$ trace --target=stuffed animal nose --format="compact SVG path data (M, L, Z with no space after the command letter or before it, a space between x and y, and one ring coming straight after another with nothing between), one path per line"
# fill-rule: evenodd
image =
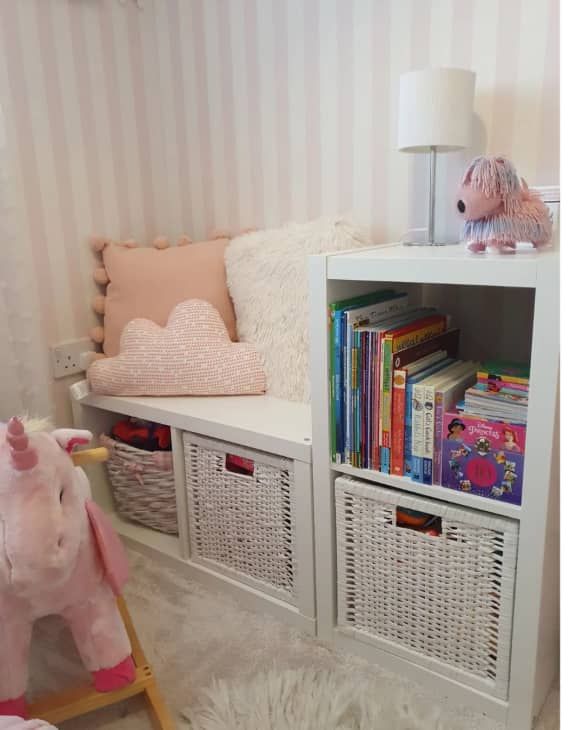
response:
M466 206L463 200L458 200L457 205L458 210L460 213L464 213L466 209Z

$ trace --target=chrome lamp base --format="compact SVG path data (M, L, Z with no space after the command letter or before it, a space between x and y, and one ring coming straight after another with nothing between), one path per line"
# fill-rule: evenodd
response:
M428 228L428 240L422 241L403 242L403 246L445 246L456 245L460 243L459 241L435 241L435 221L436 183L436 168L437 146L430 146L430 186L429 205Z
M426 246L424 247L439 246L441 247L446 246L450 246L459 245L461 241L409 241L407 242L403 242L402 245L407 246Z

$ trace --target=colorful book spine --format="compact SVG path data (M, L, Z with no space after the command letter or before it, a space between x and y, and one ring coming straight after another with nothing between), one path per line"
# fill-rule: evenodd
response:
M376 469L377 456L375 454L375 444L376 438L375 433L376 429L377 417L376 378L377 369L376 353L378 333L373 331L370 335L370 345L369 349L370 365L370 398L371 406L369 432L368 463L370 469Z
M391 419L390 407L392 372L392 364L391 360L392 354L392 343L390 339L383 339L381 347L382 349L382 391L381 395L382 409L382 430L381 443L384 448L388 449L388 454L391 444L389 430Z
M334 312L332 308L329 308L329 312L327 320L329 343L329 433L331 460L335 461L336 445L335 441L336 437L335 412L334 403L334 347L333 324L333 318Z
M352 396L351 419L351 427L352 439L350 457L350 464L357 467L356 454L356 447L358 435L357 426L358 402L358 356L359 332L354 332L352 338L352 381L351 392Z
M383 360L384 373L383 378L383 390L381 398L382 404L382 424L381 445L391 450L392 437L391 435L392 397L393 367L393 354L414 346L444 332L447 322L446 318L442 315L434 315L413 323L404 328L404 331L399 331L385 337Z
M428 339L414 346L393 354L393 384L391 398L391 421L392 425L391 438L391 473L400 476L405 475L405 435L406 383L410 373L408 366L417 364L416 372L447 357L452 358L457 356L460 334L460 329L452 329ZM432 360L433 355L437 356L436 360Z
M422 452L422 483L432 485L433 447L434 443L435 405L435 388L432 386L427 386L424 390L424 398L422 434L423 441Z
M344 355L344 385L343 389L344 408L343 412L344 422L344 447L343 462L352 463L352 455L356 449L354 440L355 430L354 422L355 414L355 405L353 399L353 364L355 332L357 327L368 324L375 324L389 317L396 315L407 308L408 298L406 293L397 293L392 290L386 290L343 302L344 306L349 302L352 306L343 311Z
M367 368L367 350L368 332L361 332L361 352L360 375L361 379L360 388L360 399L361 403L360 410L360 417L361 421L360 426L359 453L359 461L358 466L363 469L365 462L365 446L367 423L366 400L366 394L368 373Z
M432 482L435 484L440 484L441 480L442 452L442 445L441 441L442 427L444 412L444 391L440 390L436 393L435 400L435 416L434 439L434 450L433 463Z
M413 434L414 410L414 396L413 394L414 386L435 373L444 369L453 364L452 358L447 358L429 367L406 381L406 387L405 427L404 440L404 475L409 477L416 481L421 481L422 465L420 461L413 456Z
M333 385L334 433L335 437L333 455L335 463L341 463L341 451L343 447L344 417L341 389L342 379L343 344L342 339L342 311L338 310L333 312Z
M392 430L391 453L391 461L387 458L387 468L386 473L389 473L390 469L392 474L399 476L404 476L405 436L406 412L406 395L407 369L393 371L392 411Z
M368 358L369 334L366 330L362 335L362 348L361 371L362 378L361 397L361 409L362 419L360 449L361 459L361 468L366 468L367 456L366 452L367 446L368 412L368 389L369 381Z
M352 343L347 337L346 322L347 312L343 311L341 320L343 348L342 353L343 360L342 371L343 377L341 385L341 390L344 407L343 410L343 432L344 436L343 440L341 456L341 463L347 463L351 440L350 429L351 389L351 359Z
M361 430L360 426L361 410L361 401L360 397L361 393L361 332L356 332L355 355L356 368L355 393L354 430L355 435L353 447L354 449L354 465L359 467L360 447L360 440Z
M405 428L404 441L404 475L414 479L414 474L413 447L412 442L413 420L413 383L407 383L406 388Z
M374 364L372 354L373 344L375 336L375 332L370 332L368 336L367 363L368 378L367 399L367 409L368 415L366 441L366 468L372 468L372 423L374 415L374 398L373 393L374 389L373 385L374 381Z
M423 437L424 413L423 415L424 403L425 387L423 383L414 384L412 396L412 479L415 481L423 482Z

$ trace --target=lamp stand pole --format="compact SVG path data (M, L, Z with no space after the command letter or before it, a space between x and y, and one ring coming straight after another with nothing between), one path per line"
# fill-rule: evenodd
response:
M454 244L459 242L446 242L436 241L435 232L436 187L437 147L433 145L429 147L430 153L430 159L429 202L427 235L425 240L411 241L405 241L402 245L411 246L441 246Z
M435 213L436 191L436 156L437 158L436 146L430 146L430 181L429 204L428 233L428 245L438 245L435 240Z
M402 245L411 246L438 246L455 245L459 243L458 241L436 241L435 234L435 219L436 197L436 176L437 150L437 146L430 146L430 174L429 197L428 224L426 241L405 241Z

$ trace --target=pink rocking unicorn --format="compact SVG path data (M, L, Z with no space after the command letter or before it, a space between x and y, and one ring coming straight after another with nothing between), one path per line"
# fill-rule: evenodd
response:
M519 177L512 162L500 156L475 157L464 174L458 196L457 209L465 221L463 235L468 250L474 253L482 253L488 250L497 253L515 253L517 241L531 242L538 249L551 241L552 223L549 209L534 192L529 190L525 181Z
M88 443L92 435L87 431L60 429L51 432L27 433L24 423L15 417L6 425L0 423L0 716L26 716L27 663L33 623L39 618L58 613L68 622L85 666L92 673L95 689L105 692L121 688L134 681L135 671L129 639L116 605L115 595L119 594L127 576L127 563L122 544L104 514L91 499L88 480L81 468L74 466L70 454L75 445Z

